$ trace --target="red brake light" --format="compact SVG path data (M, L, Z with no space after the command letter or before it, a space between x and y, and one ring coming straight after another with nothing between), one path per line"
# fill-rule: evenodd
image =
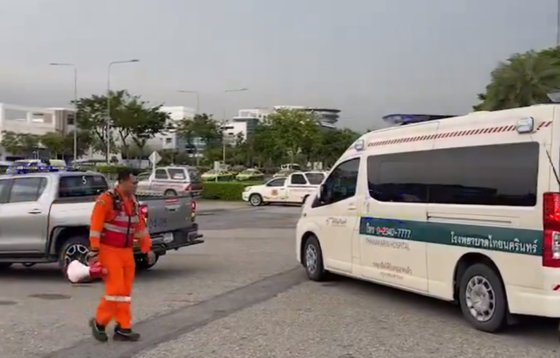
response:
M188 184L185 188L184 190L188 192L190 192L192 189L191 184Z
M546 267L560 267L560 193L545 193L543 199L543 228L544 232L543 237L542 265Z
M193 213L195 213L197 208L197 204L195 200L192 200L191 203L191 209Z
M148 219L148 206L145 204L141 204L139 208L140 210L140 214L147 219Z

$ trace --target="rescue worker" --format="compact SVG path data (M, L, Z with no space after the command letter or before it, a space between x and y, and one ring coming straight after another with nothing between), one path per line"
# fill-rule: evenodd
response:
M121 341L137 341L141 335L132 331L131 298L132 288L135 275L135 268L134 249L135 243L139 244L142 253L146 254L146 258L151 265L155 260L151 240L147 229L146 220L139 212L139 206L134 194L137 182L135 176L129 171L124 171L118 174L118 183L116 187L100 195L97 200L92 213L90 228L90 241L91 251L88 255L90 260L98 260L108 272L104 279L105 283L105 294L102 298L97 309L96 316L90 320L90 324L94 338L105 343L109 339L105 329L112 319L116 320L113 339Z

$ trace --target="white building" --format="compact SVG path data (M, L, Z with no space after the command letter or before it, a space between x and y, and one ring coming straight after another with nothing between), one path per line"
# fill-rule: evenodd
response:
M158 134L147 142L148 147L153 150L173 150L184 151L186 143L184 139L177 133L173 130L170 130L163 133ZM192 120L197 112L193 108L182 106L164 106L160 108L162 112L166 112L170 115L170 119L167 124L170 127L178 128L183 120Z
M338 121L341 112L339 109L318 107L292 106L294 105L279 105L277 106L273 106L274 110L288 109L293 110L300 110L311 113L315 114L319 123L322 127L329 128L335 128L335 125Z
M264 121L273 111L269 109L265 108L256 108L252 109L239 109L237 117L233 117L236 118L256 118L260 120L260 121Z
M6 131L15 133L41 135L51 132L56 132L67 133L73 131L75 119L75 112L73 109L61 108L44 108L15 105L0 103L0 143L2 139L2 132ZM0 159L3 160L11 159L13 153L8 153L4 148L0 146Z

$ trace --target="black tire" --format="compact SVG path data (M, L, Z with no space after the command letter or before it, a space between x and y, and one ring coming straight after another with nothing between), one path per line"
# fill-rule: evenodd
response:
M310 280L317 281L323 281L326 277L326 272L324 268L323 261L322 251L319 242L315 236L311 236L307 238L303 247L302 257L302 261L306 270L307 275Z
M66 269L68 264L72 261L76 259L82 263L86 265L88 264L86 255L90 252L89 240L86 236L73 236L66 240L58 253L59 261L59 266L65 276L66 274Z
M502 281L499 276L493 269L482 263L477 263L467 268L460 279L459 292L459 301L462 312L465 318L472 326L478 330L491 333L500 331L505 327L507 320L507 300ZM479 308L477 313L476 302L481 300ZM474 316L479 314L479 318ZM482 297L479 296L482 292Z
M147 258L145 254L140 254L142 255L137 255L135 258L136 265L136 269L141 271L145 271L150 269L151 268L158 262L159 256L158 254L155 254L155 259L153 263L149 265Z
M164 192L164 196L168 197L171 196L177 196L177 194L175 190L169 189Z
M249 202L252 206L257 207L262 205L263 203L263 199L261 195L259 194L251 194L249 198Z
M12 265L12 263L6 262L0 262L0 272L1 270L5 270L9 269Z

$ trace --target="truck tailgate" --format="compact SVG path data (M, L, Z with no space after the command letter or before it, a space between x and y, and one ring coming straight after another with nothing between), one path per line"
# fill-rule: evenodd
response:
M179 230L187 229L193 226L191 215L191 198L186 196L181 197L150 197L146 198L142 197L138 197L140 204L146 204L148 207L148 220L149 230L151 234L155 234Z

